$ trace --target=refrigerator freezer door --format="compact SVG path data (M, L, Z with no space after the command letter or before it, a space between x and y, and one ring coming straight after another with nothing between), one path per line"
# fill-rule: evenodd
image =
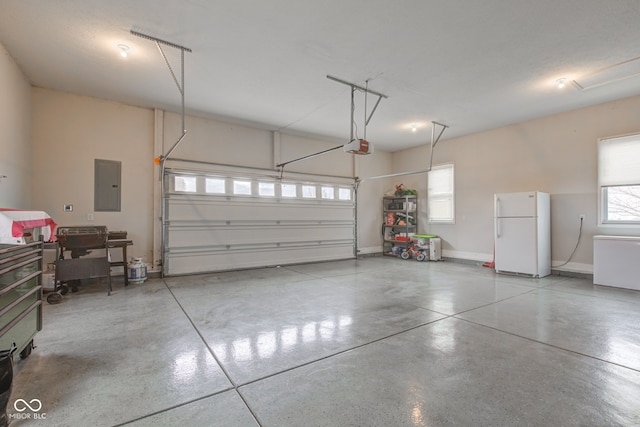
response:
M496 272L506 272L526 274L534 276L538 275L537 257L538 253L537 248L537 225L536 218L496 218L495 233L495 268Z
M521 192L519 193L511 193L495 194L495 216L503 218L506 217L532 217L537 215L537 192Z

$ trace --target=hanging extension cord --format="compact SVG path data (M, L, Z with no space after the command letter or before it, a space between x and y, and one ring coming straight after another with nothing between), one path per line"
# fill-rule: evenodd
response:
M573 257L579 245L581 239L583 224L584 218L580 217L580 225L577 243L573 251L567 261L562 264L553 266L553 265L550 267L554 268L561 267L569 263Z

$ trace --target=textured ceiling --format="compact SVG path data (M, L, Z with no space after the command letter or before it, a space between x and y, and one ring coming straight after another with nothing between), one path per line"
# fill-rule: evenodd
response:
M177 1L155 0L0 0L0 40L33 85L132 104L180 112L180 93L155 43L130 34L131 28L192 49L185 57L185 101L188 114L231 120L269 129L348 140L350 131L350 88L326 78L327 74L364 86L389 96L382 100L367 129L367 138L379 149L394 151L430 141L432 120L449 125L443 140L533 118L640 94L639 75L583 91L570 84L560 91L553 85L557 78L581 79L622 62L640 63L640 0L424 0L402 1L376 0L187 0ZM355 121L359 138L364 136L363 92L356 92ZM165 47L166 56L180 80L180 55L177 49ZM131 46L129 58L118 57L117 42ZM367 100L369 111L376 99L370 95ZM419 126L415 133L410 130L411 123Z

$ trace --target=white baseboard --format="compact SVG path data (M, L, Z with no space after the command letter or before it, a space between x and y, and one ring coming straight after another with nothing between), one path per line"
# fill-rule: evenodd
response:
M475 261L479 263L492 262L494 259L493 254L470 252L451 250L443 249L442 253L443 257L471 261ZM570 262L560 267L554 267L563 263L563 261L553 261L552 263L552 269L558 271L571 272L587 274L593 274L593 264ZM365 255L367 254L382 253L382 247L378 246L359 248L359 254Z
M461 259L480 262L480 263L489 262L493 261L493 254L480 253L451 250L443 249L442 253L443 257L448 258L452 258Z
M566 265L560 266L565 261L552 261L551 269L553 270L571 272L590 274L593 274L593 264L588 264L572 262L567 263ZM559 267L554 267L557 265Z
M358 253L359 254L364 255L368 254L379 253L381 254L383 250L381 246L372 246L374 247L369 247L359 248Z

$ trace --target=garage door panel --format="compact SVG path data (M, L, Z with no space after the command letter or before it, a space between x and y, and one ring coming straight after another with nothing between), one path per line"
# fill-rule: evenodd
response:
M283 197L284 191L275 180L271 187L277 190L270 196L258 196L259 185L265 180L255 178L229 177L204 174L200 171L185 175L182 184L188 181L188 186L178 187L177 172L169 171L165 176L165 187L164 246L163 271L165 275L177 275L340 259L353 258L355 243L355 207L351 197L351 187L346 184L298 183L286 182L289 191L295 185L296 197ZM248 195L229 194L239 179L251 185L245 185ZM216 182L218 194L203 193L209 178ZM315 185L317 197L302 197Z
M275 243L344 240L353 238L353 225L344 225L318 226L266 226L241 228L224 226L212 227L182 227L170 228L170 242L172 248L191 247L197 247L211 245L230 245L260 243Z
M266 250L262 248L255 249L247 248L243 250L229 251L223 249L206 252L191 252L187 254L181 254L177 252L171 252L167 259L167 266L172 275L179 275L239 269L281 265L349 258L353 257L351 242L345 242L344 244L320 245L303 249L294 247L280 248L270 248Z
M287 202L280 203L276 202L252 202L246 199L241 201L236 199L222 200L210 200L194 199L180 200L170 199L168 207L169 214L172 221L178 220L238 220L238 221L255 219L268 220L295 220L316 219L349 220L353 219L353 205L341 205L323 204L316 202L306 202L302 201L297 203Z

